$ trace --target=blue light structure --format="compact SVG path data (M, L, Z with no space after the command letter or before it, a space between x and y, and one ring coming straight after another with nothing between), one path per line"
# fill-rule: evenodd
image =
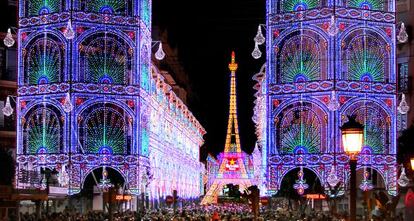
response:
M18 179L16 184L18 188L31 188L40 186L30 174L35 174L43 167L55 168L62 173L66 173L69 181L60 185L68 189L69 196L80 192L86 176L99 167L111 167L122 175L131 194L137 194L140 190L140 173L146 173L149 163L149 151L148 124L142 122L149 118L140 110L144 95L150 92L151 32L151 0L56 0L52 1L38 0L19 1L19 28L18 39L19 67L17 113L17 153Z
M344 184L349 179L348 156L343 152L339 127L347 120L346 115L356 115L356 119L365 126L363 151L359 154L357 169L370 168L376 171L383 179L389 194L393 195L397 194L396 144L397 132L397 84L395 57L396 49L395 1L369 0L365 1L347 0L342 1L298 0L267 0L267 46L267 62L263 70L255 76L257 93L255 113L256 132L265 157L263 164L266 168L266 187L270 194L279 191L283 177L291 170L302 167L309 169L318 177L325 189L329 189L327 180L331 173L333 163L338 179Z

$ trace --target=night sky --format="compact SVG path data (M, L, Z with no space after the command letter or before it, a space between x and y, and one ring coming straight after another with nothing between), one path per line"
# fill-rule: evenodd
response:
M178 54L191 81L192 94L190 94L189 105L190 109L206 130L204 150L217 154L223 150L224 146L229 108L229 73L228 66L232 49L236 52L236 60L239 65L237 75L238 109L238 115L242 149L250 153L254 147L256 139L254 131L254 124L252 120L253 112L254 93L252 76L259 71L265 61L264 57L258 60L252 59L251 54L254 47L253 39L257 31L257 24L265 24L265 0L227 0L193 1L183 0L175 1L153 0L153 25L167 30L169 35L169 44L173 47L177 47L179 54ZM153 36L153 40L157 40L159 36ZM262 51L264 55L264 45Z

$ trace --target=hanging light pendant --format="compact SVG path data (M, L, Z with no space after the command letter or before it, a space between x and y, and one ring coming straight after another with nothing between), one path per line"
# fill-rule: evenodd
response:
M365 166L363 176L363 180L359 187L363 191L368 191L372 189L373 189L374 185L373 187L372 181L369 178L370 174L367 170L367 169Z
M155 58L158 60L162 60L164 59L166 54L165 53L163 50L162 43L163 42L159 42L159 46L157 52L155 54Z
M408 40L408 35L406 31L405 25L402 21L399 32L397 36L397 40L401 43L406 43Z
M399 179L397 181L399 185L399 186L404 187L408 186L408 185L410 181L410 180L407 176L405 170L405 169L402 164L401 167L402 165L401 172Z
M10 47L11 47L15 44L15 40L14 40L11 32L11 28L8 28L7 34L6 35L3 41L5 45L5 46Z
M73 110L73 106L71 100L70 94L68 93L67 92L63 102L63 108L66 113L68 113L72 111Z
M254 59L258 59L262 56L262 52L260 50L258 46L258 44L256 41L255 46L255 47L252 53L253 54L251 54Z
M262 30L260 25L259 24L257 33L254 39L255 43L259 44L257 45L263 45L261 44L265 43L265 37L263 35Z
M340 105L337 99L336 93L337 92L333 91L332 90L330 100L327 106L330 111L337 111L339 109Z
M332 14L331 18L327 31L330 36L335 36L339 31L339 27L338 29L336 22L334 14L333 16Z
M64 34L64 37L69 40L74 39L75 35L75 33L72 26L71 20L69 20L63 34Z
M400 103L397 108L399 112L399 113L404 115L407 114L410 109L410 108L407 103L406 101L405 94L402 94L401 102Z
M304 179L304 176L303 167L300 167L300 169L298 173L298 180L295 181L297 182L293 185L294 189L296 189L298 194L301 195L303 195L306 189L308 189L309 186L308 185Z
M6 100L6 102L5 106L2 110L3 114L6 116L11 116L13 112L13 108L11 106L10 100L10 96L8 96Z
M337 175L336 169L335 165L332 165L330 173L328 175L327 180L328 184L332 187L335 187L340 181Z

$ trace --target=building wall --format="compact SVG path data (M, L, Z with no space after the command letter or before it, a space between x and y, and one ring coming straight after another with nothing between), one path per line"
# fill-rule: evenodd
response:
M398 83L399 89L399 103L401 100L401 94L406 94L407 101L410 106L414 102L413 89L413 80L412 70L414 70L414 58L413 35L414 19L412 15L414 12L414 2L410 0L396 0L397 16L397 28L401 28L401 22L404 22L407 29L407 33L409 37L408 42L404 43L397 42L397 71L399 79ZM408 115L398 114L399 123L398 124L398 131L400 132L413 124L414 117L412 109L406 114Z
M199 150L204 141L202 137L205 133L204 129L194 117L180 98L171 90L171 86L164 81L164 77L159 72L157 68L153 67L152 78L152 87L149 105L150 115L149 121L150 127L150 151L149 155L150 161L152 178L149 187L150 197L155 200L162 199L168 195L172 195L173 190L177 190L178 196L185 199L200 197L203 193L202 175L204 174L204 166L199 160Z

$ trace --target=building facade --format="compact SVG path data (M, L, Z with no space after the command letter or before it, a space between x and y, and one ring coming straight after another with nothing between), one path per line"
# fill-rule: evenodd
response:
M317 176L324 190L341 181L343 186L349 178L349 157L344 153L341 138L340 126L347 122L347 115L354 115L358 121L364 125L364 147L358 158L357 170L364 174L361 185L369 186L373 176L381 177L383 187L392 195L397 194L396 144L397 132L397 94L395 2L370 0L360 1L345 1L267 0L267 56L266 71L257 76L258 97L255 116L257 120L259 140L266 154L266 187L271 192L278 192L285 175L294 169L299 168L298 181L295 186L299 193L305 193L307 186L303 179L303 171L313 173Z
M41 186L36 176L42 168L55 169L58 173L59 186L66 188L69 195L79 193L83 187L86 177L99 168L112 168L122 176L128 193L137 194L147 191L152 179L157 180L150 186L153 196L159 197L170 193L171 189L184 188L184 182L192 192L182 189L183 193L189 196L196 196L197 183L188 183L189 178L164 177L168 189L157 195L160 188L152 187L161 182L160 177L170 165L186 167L192 179L200 168L198 157L198 147L203 142L202 137L204 130L188 109L177 100L158 76L151 66L151 51L153 44L151 36L151 0L97 1L76 0L42 1L31 0L19 2L19 29L18 42L19 64L17 111L17 188L33 188ZM180 166L176 149L180 149L187 157L187 161ZM182 137L181 143L171 143L178 137Z
M204 173L204 166L199 160L199 152L200 146L204 143L203 136L206 132L184 103L172 89L172 86L166 83L164 78L157 67L152 66L151 95L147 103L150 114L149 119L149 125L150 131L149 135L151 179L148 188L149 197L155 202L160 202L168 195L173 195L173 190L176 190L179 197L185 199L195 199L204 193L202 182L202 177Z

